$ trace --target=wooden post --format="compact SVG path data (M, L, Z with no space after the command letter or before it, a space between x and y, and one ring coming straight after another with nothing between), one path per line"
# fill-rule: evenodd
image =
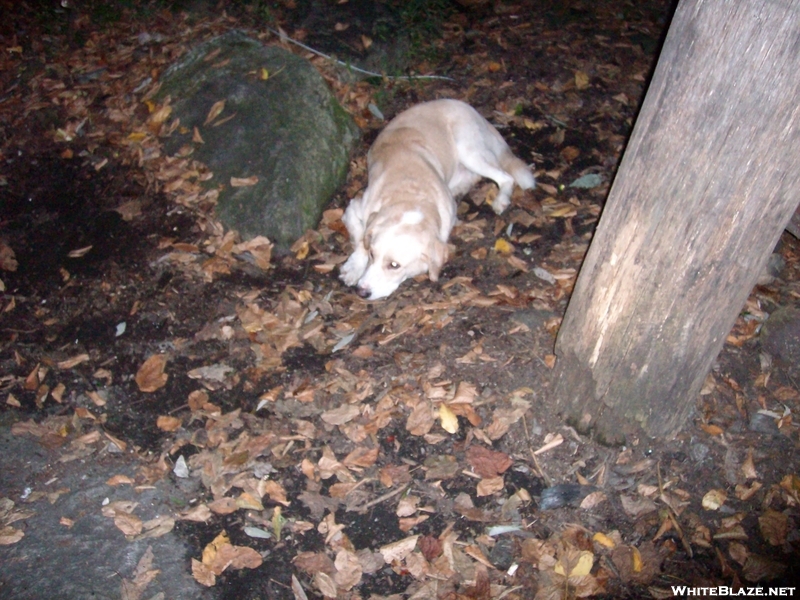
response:
M692 412L705 377L800 198L800 0L680 0L651 83L572 296L556 344L557 361L554 401L561 414L582 432L592 431L602 442L619 443L642 431L655 438L676 434Z

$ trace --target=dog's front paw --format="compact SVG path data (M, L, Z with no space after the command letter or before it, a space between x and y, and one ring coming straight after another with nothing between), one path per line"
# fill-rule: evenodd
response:
M368 261L368 257L365 253L355 251L341 267L339 277L346 285L351 286L355 285L359 280L366 269Z
M491 206L494 212L499 215L503 213L510 204L510 198L507 194L499 193L496 198L492 201Z

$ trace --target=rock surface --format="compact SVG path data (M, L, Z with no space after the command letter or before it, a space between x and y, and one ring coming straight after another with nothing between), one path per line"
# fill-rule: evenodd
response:
M782 362L784 366L796 372L800 363L800 310L793 307L781 307L772 313L762 328L760 339L763 350L776 359Z
M165 72L159 98L171 97L172 117L180 118L180 125L165 144L167 152L173 155L188 143L194 147L193 157L208 166L214 175L206 184L221 189L216 213L224 224L239 231L246 239L264 234L281 250L287 248L308 229L315 227L324 207L346 176L350 152L358 137L358 129L333 96L324 80L310 63L278 47L266 46L238 31L233 31L197 46ZM231 178L252 179L256 184L233 188ZM207 123L212 106L221 101L226 102L221 112ZM196 127L204 143L192 142Z

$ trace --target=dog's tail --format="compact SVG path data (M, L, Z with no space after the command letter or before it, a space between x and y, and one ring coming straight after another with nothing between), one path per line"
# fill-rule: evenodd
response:
M520 159L513 155L509 148L500 156L500 162L502 167L506 172L510 173L519 187L524 190L535 188L535 178L529 167Z

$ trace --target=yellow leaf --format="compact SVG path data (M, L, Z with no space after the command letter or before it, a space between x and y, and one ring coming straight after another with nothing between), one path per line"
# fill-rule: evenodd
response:
M599 544L607 548L613 548L617 545L610 537L600 532L594 534L592 539Z
M266 68L262 67L260 70L259 74L259 78L262 80L266 80L270 77L269 72Z
M501 254L512 254L514 251L514 246L509 242L502 238L500 238L495 241L494 250Z
M580 90L586 89L589 85L589 78L588 74L582 71L576 71L574 75L576 88Z
M281 537L282 528L286 522L286 518L282 516L282 511L280 506L276 506L273 510L273 514L272 521L273 532L277 541L280 541Z
M308 255L310 250L310 246L307 240L303 240L303 242L299 248L296 252L295 256L297 260L304 260Z
M212 563L220 547L226 544L230 544L230 540L224 530L208 544L204 547L202 554L202 564L208 565Z
M632 565L634 573L640 573L643 568L643 563L641 555L639 551L636 547L632 547L632 561L633 565Z
M591 551L582 551L580 554L577 564L574 566L569 575L571 577L582 577L590 574L593 564L594 557Z
M442 428L449 433L454 434L458 431L458 421L456 416L452 410L445 404L442 404L439 409L439 415Z

